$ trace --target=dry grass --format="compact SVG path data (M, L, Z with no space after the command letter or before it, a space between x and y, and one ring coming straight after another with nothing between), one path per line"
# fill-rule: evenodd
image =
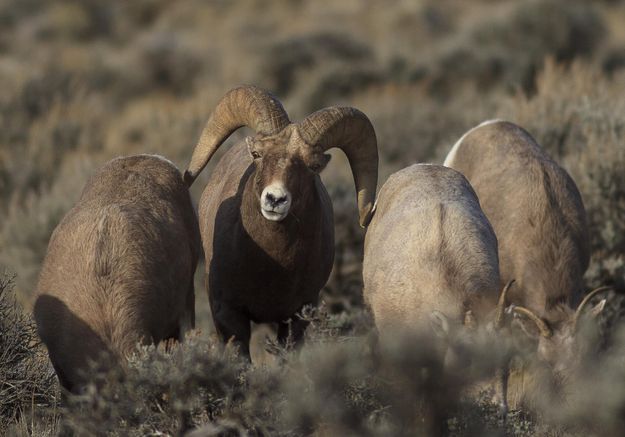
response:
M25 420L29 415L34 421L34 416L42 409L56 410L59 397L59 392L56 377L48 360L46 351L39 341L33 321L26 315L16 301L13 291L13 278L4 272L0 277L0 432L11 424Z

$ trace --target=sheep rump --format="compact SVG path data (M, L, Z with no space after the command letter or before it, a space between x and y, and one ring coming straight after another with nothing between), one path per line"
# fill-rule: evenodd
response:
M399 329L428 329L431 311L438 311L462 325L466 311L471 310L479 324L497 305L499 282L497 239L490 224L480 208L477 197L467 180L459 173L441 166L417 164L394 173L381 188L373 218L366 233L363 272L365 300L373 312L377 328L382 333Z
M39 278L34 314L39 334L47 349L62 386L71 391L78 391L86 381L85 374L92 361L108 367L105 361L116 362L130 354L138 342L151 343L171 338L182 340L183 331L194 326L194 299L193 276L200 252L199 229L187 189L178 170L170 163L153 156L142 155L115 159L107 163L90 178L78 202L64 217L52 234Z

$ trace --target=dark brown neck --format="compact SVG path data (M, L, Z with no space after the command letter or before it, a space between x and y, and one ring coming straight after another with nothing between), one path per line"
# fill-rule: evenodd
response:
M303 190L298 199L294 199L287 217L280 221L270 221L263 216L260 209L260 202L254 191L253 183L254 173L252 172L245 184L241 201L241 211L242 225L252 240L272 258L284 265L295 261L302 249L306 247L302 242L312 237L318 236L321 219L321 206L314 180L310 180L310 185Z

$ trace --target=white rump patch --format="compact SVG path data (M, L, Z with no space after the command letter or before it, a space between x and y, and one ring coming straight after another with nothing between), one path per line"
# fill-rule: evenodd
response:
M491 120L487 120L472 128L468 131L462 135L462 136L454 145L446 157L444 161L443 165L447 167L451 167L451 163L454 161L458 148L465 138L468 135L476 129L491 124L503 121L505 121L501 119L493 119Z
M130 158L134 156L145 157L149 157L156 158L162 161L167 163L177 170L179 170L175 164L172 161L161 155L155 154L137 154L135 155L126 155L118 156L112 159L111 160L110 162L122 159L125 159Z
M155 154L139 154L135 156L140 156L151 157L159 159L169 164L175 168L177 170L179 170L175 164L172 161L165 157L161 155Z

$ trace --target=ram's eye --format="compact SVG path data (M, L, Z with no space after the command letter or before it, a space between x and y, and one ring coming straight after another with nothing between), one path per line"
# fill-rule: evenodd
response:
M251 155L253 158L254 159L259 159L261 158L261 154L259 152L255 151L251 151Z
M309 166L308 165L309 170L315 173L320 173L326 166L331 159L331 155L329 154L322 154L322 155L313 160Z

